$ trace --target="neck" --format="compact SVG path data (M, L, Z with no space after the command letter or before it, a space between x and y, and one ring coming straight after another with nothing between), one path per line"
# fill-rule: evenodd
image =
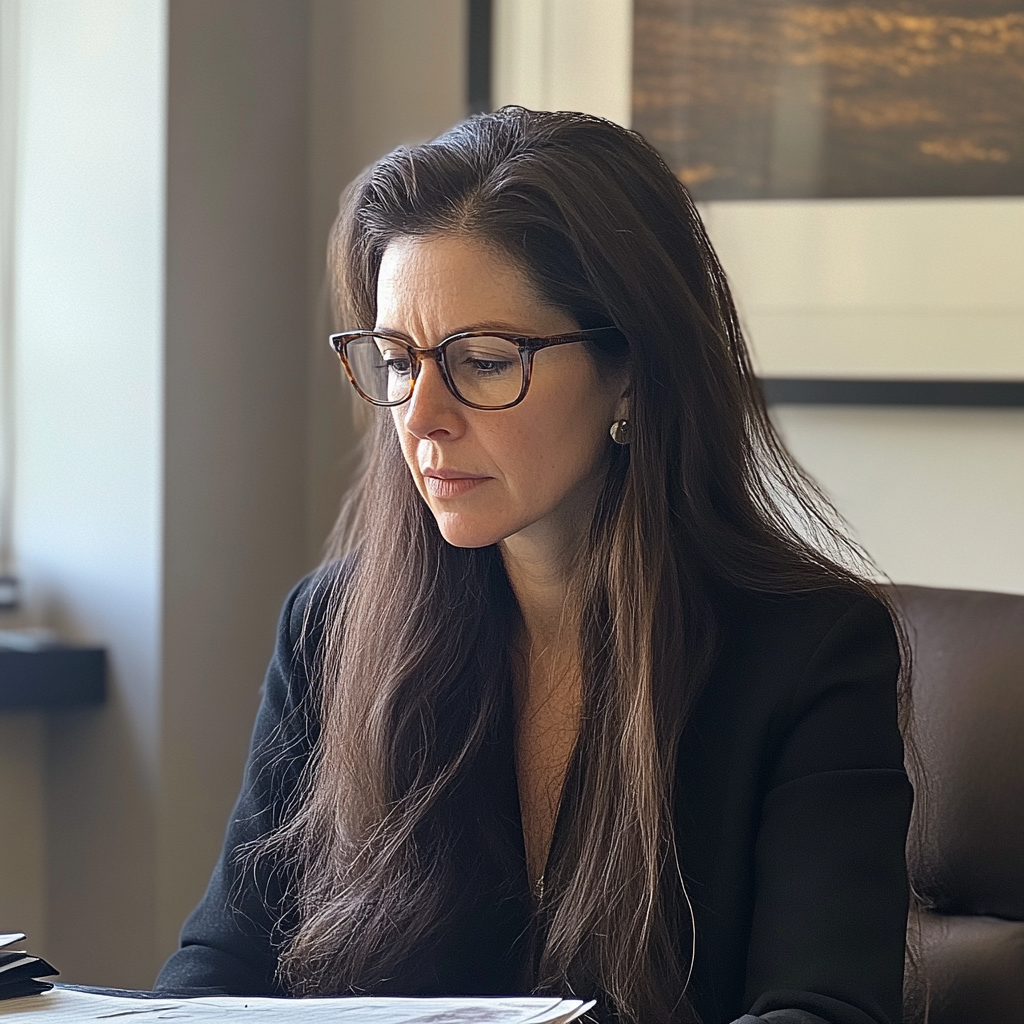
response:
M565 646L565 642L574 637L579 624L567 616L570 586L604 478L603 470L577 485L571 497L554 513L502 541L500 546L503 562L522 614L527 647Z
M502 555L507 573L521 611L527 643L534 647L551 645L568 624L566 620L567 602L573 552L571 544L557 541L539 544L517 535L502 543Z

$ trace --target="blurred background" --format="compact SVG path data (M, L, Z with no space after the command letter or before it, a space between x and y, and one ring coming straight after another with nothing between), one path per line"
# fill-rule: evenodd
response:
M315 0L0 0L0 196L4 557L21 584L19 606L0 612L0 627L41 626L108 650L107 701L97 708L0 712L0 931L18 930L73 983L148 988L207 881L237 787L278 610L290 587L317 563L354 461L349 401L327 342L323 252L342 188L367 164L399 143L425 140L475 110L510 103L593 112L644 129L693 188L721 177L723 154L759 141L763 174L724 197L706 188L701 209L735 287L760 372L784 380L1024 382L1024 186L995 143L978 146L913 137L917 150L953 166L998 163L995 178L915 189L913 168L890 191L877 175L858 193L857 175L829 176L829 111L855 101L827 90L843 54L800 45L775 60L766 100L750 106L763 121L703 150L691 114L727 65L738 108L737 24L763 32L730 0L728 24L708 24L708 4L657 0ZM912 387L901 404L827 404L813 389L773 411L790 447L824 486L882 569L898 582L1024 593L1024 407L1004 398L1001 405L919 405ZM695 41L724 39L733 47L720 62L704 57L701 81L673 79ZM1011 18L1001 58L1024 69L1024 28ZM920 115L920 81L895 71L890 90L911 90ZM1001 19L1020 5L986 4L985 15Z

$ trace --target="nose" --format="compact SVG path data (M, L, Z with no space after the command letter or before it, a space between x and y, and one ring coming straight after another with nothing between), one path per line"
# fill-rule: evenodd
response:
M447 388L436 359L424 359L417 375L410 399L396 410L401 418L403 427L417 438L435 440L450 439L460 435L464 425L460 404Z

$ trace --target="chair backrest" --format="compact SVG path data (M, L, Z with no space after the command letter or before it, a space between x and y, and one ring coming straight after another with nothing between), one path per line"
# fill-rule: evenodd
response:
M1004 1024L1024 1020L1024 596L918 587L898 587L895 594L909 632L914 659L913 687L915 736L928 786L918 788L921 819L912 834L909 852L914 884L933 902L922 921L922 967L931 994L929 1024Z

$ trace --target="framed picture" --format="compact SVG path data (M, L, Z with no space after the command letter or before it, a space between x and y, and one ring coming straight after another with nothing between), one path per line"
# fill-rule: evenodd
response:
M836 197L990 196L1024 194L1024 5L1018 0L885 0L868 3L828 0L794 3L783 0L636 0L634 7L633 126L657 147L697 199Z
M734 287L770 400L904 404L1024 405L1024 3L1019 0L884 0L878 2L755 0L634 0L633 126L656 146L699 203Z

